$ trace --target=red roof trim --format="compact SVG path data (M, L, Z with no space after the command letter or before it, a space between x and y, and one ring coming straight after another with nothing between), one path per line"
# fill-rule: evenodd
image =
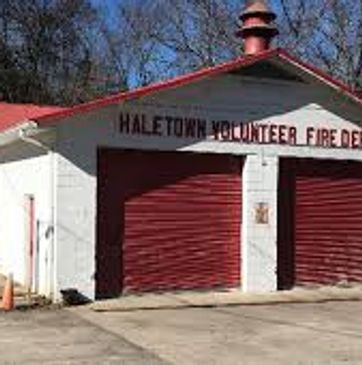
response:
M54 114L60 112L64 110L64 108L51 106L42 106L31 104L16 104L0 101L0 132L11 128L15 128L20 125L25 121L30 120L37 119L44 115L49 115Z
M324 72L296 58L283 49L276 48L256 55L243 57L212 67L205 68L198 71L140 88L99 99L59 111L43 115L35 120L41 124L51 120L62 119L73 115L79 113L89 112L98 108L104 107L124 101L145 96L151 94L172 88L182 86L201 79L237 69L237 68L251 65L260 61L272 58L276 56L285 61L306 72L337 89L341 91L358 103L362 103L362 98L349 87L341 82L338 81Z

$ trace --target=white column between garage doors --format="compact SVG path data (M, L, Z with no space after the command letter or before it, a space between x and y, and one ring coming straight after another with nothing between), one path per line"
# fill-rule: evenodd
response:
M242 288L244 292L260 292L275 291L277 287L277 207L278 181L278 157L260 154L256 155L249 155L246 157L243 174L243 213L242 254Z

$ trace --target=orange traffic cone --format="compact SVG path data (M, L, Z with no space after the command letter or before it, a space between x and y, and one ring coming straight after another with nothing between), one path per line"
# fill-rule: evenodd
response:
M9 275L6 282L3 294L2 303L2 309L6 311L10 311L14 309L14 287L13 276L14 275L10 274Z

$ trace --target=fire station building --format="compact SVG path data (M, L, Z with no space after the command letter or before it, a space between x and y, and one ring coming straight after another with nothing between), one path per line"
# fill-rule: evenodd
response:
M262 2L256 1L240 16L244 24L239 33L245 42L245 55L226 63L167 81L69 108L61 108L0 104L0 233L0 272L13 272L16 280L31 286L33 290L58 300L61 289L75 288L91 299L113 297L132 292L235 289L263 292L303 285L327 285L362 282L362 100L347 87L282 50L268 47L277 31L273 24L275 16Z

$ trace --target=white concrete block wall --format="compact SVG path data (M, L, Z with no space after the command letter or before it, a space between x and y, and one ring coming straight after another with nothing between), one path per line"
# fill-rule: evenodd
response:
M248 155L245 161L243 173L243 223L242 246L242 287L244 292L258 292L273 291L277 289L277 203L278 177L278 156ZM259 204L264 204L267 210L267 222L261 223L257 221L257 211Z
M26 285L28 281L27 266L27 254L29 233L28 229L29 215L26 204L26 195L34 196L35 222L36 229L34 240L35 247L34 266L38 263L37 267L34 271L33 289L37 289L40 294L50 295L53 283L52 270L52 245L53 239L52 235L51 198L51 155L25 143L17 143L0 150L0 207L0 259L1 265L0 272L4 273L13 272L15 280Z
M66 128L59 131L59 135L70 136L58 140L58 149L56 179L57 192L56 197L57 202L56 219L56 235L57 239L56 252L56 277L55 300L61 299L60 290L74 288L89 298L94 299L95 291L95 253L96 231L96 201L97 195L96 190L97 148L92 138L87 134L87 130ZM76 135L80 138L73 139L69 133ZM82 133L90 138L82 138Z

